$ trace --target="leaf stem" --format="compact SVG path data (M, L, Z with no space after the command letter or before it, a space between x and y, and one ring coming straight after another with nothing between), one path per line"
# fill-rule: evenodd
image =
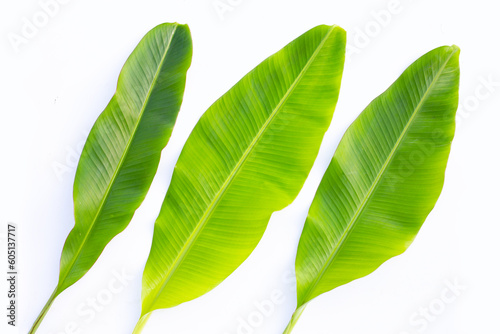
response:
M141 316L141 317L137 323L132 333L133 334L140 334L150 317L152 313L153 312L150 312L146 314Z
M290 321L283 334L290 334L292 331L297 322L304 311L307 305L306 303L295 310Z
M58 287L56 287L43 308L32 326L32 327L28 333L28 334L32 334L36 332L42 321L48 312L57 295L58 289Z

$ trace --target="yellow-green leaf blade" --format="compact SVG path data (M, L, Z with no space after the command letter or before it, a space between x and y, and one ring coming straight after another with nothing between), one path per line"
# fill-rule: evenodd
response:
M187 71L191 63L192 45L188 26L176 24L162 24L153 29L142 39L125 64L120 74L116 92L107 107L98 118L90 133L82 153L76 173L74 186L75 226L68 236L62 253L60 279L58 287L59 293L80 279L95 262L109 241L127 226L136 210L143 201L158 167L161 152L169 140L182 101Z
M453 46L435 49L414 62L388 90L373 101L347 130L319 187L310 209L299 244L296 262L298 308L323 293L370 273L388 259L404 252L411 243L436 202L443 186L445 170L455 127L455 115L458 104L459 70L459 49Z
M260 64L210 107L202 117L189 137L177 163L168 192L155 226L153 244L143 277L143 315L160 308L172 307L195 298L214 288L238 267L250 254L262 236L271 214L292 202L302 186L316 157L323 136L329 125L338 97L345 53L345 32L339 27L319 26L309 31Z

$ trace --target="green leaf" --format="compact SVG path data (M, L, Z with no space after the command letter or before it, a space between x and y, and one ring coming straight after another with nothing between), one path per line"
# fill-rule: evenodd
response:
M272 213L290 204L299 192L313 164L325 132L329 126L338 97L345 55L345 31L337 26L319 26L305 33L256 67L210 107L200 119L186 143L177 162L170 186L155 226L152 248L143 276L143 301L142 316L136 332L149 313L156 309L172 307L200 296L217 286L249 256L261 238Z
M80 279L93 265L111 239L125 229L145 197L158 167L161 152L170 138L183 97L187 71L191 63L192 45L189 28L185 25L173 24L162 24L153 29L142 39L125 64L120 74L115 94L92 128L82 153L76 173L74 187L74 202L75 224L66 241L62 252L59 281L54 293L30 332L34 332L56 296Z
M373 101L353 123L344 135L319 187L309 211L299 245L296 261L298 316L309 301L323 293L371 273L385 261L406 251L438 199L443 186L445 170L455 129L455 116L458 104L459 72L459 49L455 46L438 48L426 54L410 66L389 89ZM289 333L296 319L296 315L285 333Z

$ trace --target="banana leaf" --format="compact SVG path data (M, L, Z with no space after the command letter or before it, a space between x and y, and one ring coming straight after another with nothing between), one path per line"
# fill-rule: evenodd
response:
M250 255L262 236L272 213L290 204L299 192L317 155L323 136L329 125L337 102L345 56L345 31L338 26L319 26L307 32L261 63L244 77L204 113L186 142L175 168L170 186L155 225L152 247L143 275L142 314L134 332L140 332L152 312L157 309L170 308L198 297L214 288L228 276Z
M74 205L75 225L65 242L61 257L59 281L52 295L33 325L30 333L34 333L56 297L63 291L83 277L96 261L107 244L119 233L123 231L144 199L158 167L161 152L169 140L182 102L186 79L186 74L191 62L192 46L189 28L185 25L175 24L162 24L148 32L135 49L126 62L119 76L116 92L107 106L95 123L87 139L78 164L74 184Z
M456 46L436 48L424 55L409 67L388 90L371 102L368 106L346 131L320 184L309 211L300 240L296 260L297 294L297 309L284 333L290 333L308 302L320 295L337 287L369 274L387 260L404 252L413 241L426 218L433 208L442 190L445 170L455 129L455 116L458 105L459 71L459 50Z

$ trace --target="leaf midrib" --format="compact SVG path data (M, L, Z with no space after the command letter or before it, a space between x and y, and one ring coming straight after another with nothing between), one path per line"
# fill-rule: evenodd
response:
M142 315L149 313L156 302L172 276L188 254L203 229L223 196L247 160L248 157L259 142L271 123L288 99L321 50L332 32L337 27L334 24L325 35L308 61L272 112L266 121L261 127L249 146L226 179L221 188L217 193L206 210L193 231L173 262L173 264L168 271L162 281L160 289L158 289L154 299L149 303L148 308L143 308Z
M320 271L320 273L313 283L308 289L307 292L301 300L303 305L308 302L308 299L321 280L324 275L335 259L340 252L346 241L354 229L362 213L367 205L370 201L372 196L377 188L387 168L393 159L401 143L405 137L413 121L427 99L431 91L443 72L451 58L457 51L453 50L441 67L422 97L420 101L395 144L384 164L374 180L357 211L356 211L340 239Z
M132 143L134 139L151 96L152 92L158 81L158 78L170 48L171 43L175 35L178 24L175 24L169 40L156 71L149 89L143 103L136 123L123 153L111 179L107 187L96 214L79 247L78 250L73 257L72 261L65 273L64 278L59 280L58 289L64 283L80 255L83 248L87 241L89 236L102 212L104 206L108 199L111 189L114 184L117 177L129 152Z

